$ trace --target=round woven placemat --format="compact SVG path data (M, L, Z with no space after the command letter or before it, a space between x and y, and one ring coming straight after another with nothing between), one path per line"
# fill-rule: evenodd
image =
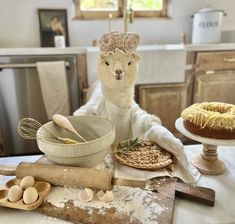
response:
M157 170L164 168L167 168L173 171L174 167L173 161L174 161L173 155L161 147L156 143L152 141L148 140L127 140L129 141L122 142L116 147L115 152L115 156L117 160L118 161L123 164L132 167L139 169L148 170L152 171Z

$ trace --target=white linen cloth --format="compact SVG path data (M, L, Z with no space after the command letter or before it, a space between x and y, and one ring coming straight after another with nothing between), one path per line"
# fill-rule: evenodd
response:
M139 179L143 180L158 176L170 175L171 176L177 176L186 182L191 183L197 182L200 176L199 172L188 162L183 150L183 146L180 140L176 138L165 128L161 124L160 120L157 116L149 114L140 108L138 104L133 100L129 108L119 108L106 100L105 99L101 91L100 83L96 82L91 88L91 95L89 101L83 106L74 112L74 116L85 115L90 115L105 118L110 120L115 123L116 138L114 143L127 139L132 139L137 137L149 139L154 141L173 154L174 154L177 159L177 169L171 174L165 170L164 173L158 172L152 172L142 171L122 165L117 163L116 166L115 177L120 178L135 179Z
M68 85L67 81L66 66L64 61L55 61L51 62L38 62L36 63L37 69L39 76L40 83L42 94L42 96L44 103L48 119L51 119L54 114L56 113L64 115L70 115L70 106Z

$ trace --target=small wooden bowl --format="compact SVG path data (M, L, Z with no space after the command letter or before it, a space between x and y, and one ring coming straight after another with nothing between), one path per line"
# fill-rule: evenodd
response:
M7 182L2 190L0 190L0 206L8 207L17 209L26 210L32 210L38 208L44 200L44 199L49 193L51 189L51 185L47 182L37 181L36 180L34 186L38 192L38 197L37 201L31 204L26 204L23 202L23 198L15 202L10 202L7 197L8 197L8 191L11 186L20 184L20 179L15 178Z

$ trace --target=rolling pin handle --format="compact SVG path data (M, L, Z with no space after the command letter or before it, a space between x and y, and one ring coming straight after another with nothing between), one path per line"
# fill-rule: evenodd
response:
M0 165L0 174L7 176L15 176L16 172L16 166L4 165Z

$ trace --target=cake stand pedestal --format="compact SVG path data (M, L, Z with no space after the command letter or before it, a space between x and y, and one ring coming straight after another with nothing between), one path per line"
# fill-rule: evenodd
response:
M201 154L197 156L192 159L192 163L201 173L211 175L219 175L224 173L225 171L225 165L222 161L218 159L217 146L234 146L235 144L235 140L231 140L215 139L203 137L193 134L184 128L183 122L183 118L178 118L175 123L176 129L184 135L189 138L197 141L202 143L202 150Z

